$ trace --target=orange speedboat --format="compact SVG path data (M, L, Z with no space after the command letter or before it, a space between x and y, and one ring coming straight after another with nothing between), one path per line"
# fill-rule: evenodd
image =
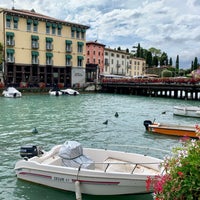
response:
M183 136L189 137L198 138L198 136L196 130L195 125L181 125L173 124L157 123L153 122L153 123L149 120L145 120L144 123L144 125L147 131L154 133L162 134L167 135L176 136L180 136L185 137Z

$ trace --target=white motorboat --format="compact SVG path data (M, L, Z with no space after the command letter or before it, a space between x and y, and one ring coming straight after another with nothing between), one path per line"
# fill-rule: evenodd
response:
M3 91L2 95L5 97L11 98L15 98L22 97L21 91L20 93L17 89L16 89L13 87L9 87Z
M78 95L81 94L76 90L69 88L67 89L61 90L62 93L68 95L75 95L73 96Z
M29 146L21 147L21 156L25 158L18 161L15 166L15 171L18 178L28 181L51 187L69 191L79 192L92 195L117 195L126 194L147 193L146 184L147 177L152 177L163 174L163 169L159 166L164 160L140 154L123 152L103 149L83 148L80 143L73 141L68 141L61 145L54 146L50 151L46 152L41 151L41 149L36 146Z
M184 107L180 106L174 106L173 110L173 114L176 115L190 117L200 117L200 107L196 106L182 106Z
M53 96L58 96L62 95L62 91L61 93L60 89L56 88L52 88L54 89L50 89L49 94Z

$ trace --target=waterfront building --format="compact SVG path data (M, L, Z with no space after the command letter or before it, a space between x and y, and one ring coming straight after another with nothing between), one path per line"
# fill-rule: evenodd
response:
M86 80L89 81L93 81L96 79L98 79L99 74L105 73L104 72L104 53L105 45L97 42L98 41L87 41L86 44L86 61L87 59L86 66Z
M86 31L89 27L84 25L68 22L43 15L32 10L6 9L0 8L0 43L4 46L3 59L4 60L2 69L4 76L5 85L14 84L17 86L21 84L21 86L42 84L51 86L58 83L61 86L71 86L78 85L80 86L85 83L85 69L86 61L85 57L86 51Z
M116 75L133 77L136 76L141 76L145 74L146 64L146 63L145 59L133 57L130 53L124 50L118 50L109 48L105 48L105 63L104 74L112 74Z
M140 77L145 75L146 73L146 63L145 59L142 58L132 57L130 59L128 70L128 72L127 72L130 77Z
M107 74L121 75L124 76L128 75L128 70L129 64L130 54L125 51L108 48L105 48L105 57L104 55L105 61L105 66L104 73Z

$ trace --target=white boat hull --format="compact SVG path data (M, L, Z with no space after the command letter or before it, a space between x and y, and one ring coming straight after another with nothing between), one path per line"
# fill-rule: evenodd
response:
M55 188L70 191L76 191L75 183L77 180L80 184L81 193L89 194L94 195L117 195L128 194L147 193L146 188L146 181L148 176L153 176L161 174L161 170L159 167L162 160L155 158L142 155L138 154L127 153L114 151L104 150L98 150L100 149L93 150L85 148L84 150L84 154L95 160L95 170L68 167L61 165L61 159L57 155L53 153L53 157L49 157L48 154L40 157L34 157L27 160L21 160L16 163L15 168L16 173L18 178L21 179L36 183ZM116 158L117 156L117 160L108 161L111 156ZM59 149L59 145L50 152L57 151L56 148ZM121 159L128 159L128 162L122 162ZM136 161L141 164L135 164ZM48 160L43 158L48 157ZM102 159L105 160L102 164Z
M20 92L13 87L8 87L7 89L3 91L2 95L5 97L10 98L17 98L22 97L22 96L21 92Z
M200 115L200 107L190 106L191 107L186 107L174 106L173 114L176 115L190 117L198 117L199 119Z

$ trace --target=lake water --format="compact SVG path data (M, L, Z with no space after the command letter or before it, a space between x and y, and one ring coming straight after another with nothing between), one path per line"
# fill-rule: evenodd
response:
M18 99L12 99L0 97L0 150L1 154L0 159L0 200L33 200L37 199L48 200L75 200L75 194L71 192L62 191L18 180L15 175L14 168L15 163L20 157L19 152L20 146L28 144L34 144L42 146L46 151L55 145L64 143L67 140L75 140L80 142L83 146L88 147L106 148L143 153L162 158L164 154L160 151L145 149L138 147L150 147L156 149L169 150L179 142L179 138L159 135L147 133L143 125L144 120L155 120L158 122L167 122L183 124L198 124L200 119L189 118L173 116L173 105L199 105L199 101L189 101L172 99L156 98L114 94L95 94L82 94L78 96L61 96L57 97L44 94L23 94L23 97ZM137 200L141 199L152 200L151 194L145 195L106 196L97 196L83 195L81 199L86 200ZM31 132L35 126L38 131L37 135ZM102 124L108 119L108 125ZM120 117L114 116L117 111Z

